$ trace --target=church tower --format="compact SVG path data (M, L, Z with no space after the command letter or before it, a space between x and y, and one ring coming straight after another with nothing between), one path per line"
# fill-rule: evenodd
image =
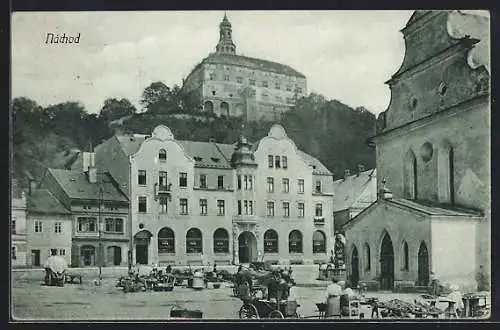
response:
M225 13L222 21L219 26L220 38L218 43L216 47L216 52L221 53L235 55L236 53L236 47L232 40L232 31L231 24L227 18Z

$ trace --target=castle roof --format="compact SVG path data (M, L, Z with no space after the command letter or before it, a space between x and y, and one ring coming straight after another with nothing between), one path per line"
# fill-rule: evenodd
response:
M303 78L306 76L297 71L290 66L271 61L239 55L236 55L224 53L213 53L208 56L199 64L216 64L231 65L245 67L255 70L265 71L292 76Z

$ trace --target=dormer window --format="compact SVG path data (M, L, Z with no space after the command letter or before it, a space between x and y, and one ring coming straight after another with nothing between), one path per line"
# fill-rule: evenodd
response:
M165 162L167 158L167 154L166 150L162 149L161 148L158 154L158 157L160 162Z
M221 160L219 158L211 157L211 160L216 163L217 163Z
M202 158L200 157L196 157L198 156L194 157L194 160L198 162L202 161Z

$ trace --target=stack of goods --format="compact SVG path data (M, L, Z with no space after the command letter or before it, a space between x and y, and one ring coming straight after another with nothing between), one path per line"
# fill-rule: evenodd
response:
M410 318L410 315L414 313L414 305L410 303L397 299L393 299L385 302L379 302L378 307L382 309L381 313L383 317L391 317L406 318Z

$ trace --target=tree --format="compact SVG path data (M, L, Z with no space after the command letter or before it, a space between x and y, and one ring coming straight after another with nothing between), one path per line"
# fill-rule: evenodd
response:
M169 97L170 92L170 88L161 82L154 82L144 89L140 103L147 109L149 110L151 106L160 102L167 100Z
M128 99L124 98L119 100L115 98L109 98L104 101L104 104L99 114L99 118L102 118L104 121L109 122L126 116L133 115L137 110Z

